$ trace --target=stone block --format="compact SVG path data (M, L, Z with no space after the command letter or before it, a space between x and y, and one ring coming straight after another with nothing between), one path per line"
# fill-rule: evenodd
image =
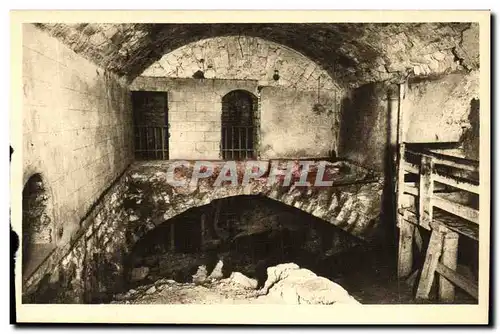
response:
M175 134L178 130L179 132L188 131L196 131L196 122L192 122L188 121L184 122L180 121L182 122L170 122L170 134Z
M179 122L188 121L186 112L181 112L175 111L177 112L170 112L169 110L168 115L169 122Z
M250 289L256 289L258 284L257 280L253 279L250 278L239 272L233 272L230 277L230 281L234 283Z
M191 112L195 110L195 102L193 101L180 101L182 102L177 102L177 111L186 112Z
M209 112L214 111L214 103L210 102L196 102L195 108L196 112Z
M204 132L204 141L208 141L217 142L221 140L221 132L219 131L207 131L209 132Z
M213 142L197 142L195 148L196 146L196 151L200 153L205 153L210 151L214 151L216 148L215 143Z
M140 267L132 269L130 279L131 282L137 282L142 280L146 278L150 270L148 267Z
M205 122L205 113L201 112L197 112L193 111L194 112L187 113L187 118L191 121L199 123L201 122Z
M220 128L216 122L197 122L196 125L196 131L203 132L214 132L218 130L220 130Z
M203 133L202 133L195 131L196 132L188 131L184 131L182 132L176 133L174 138L174 134L170 135L172 139L176 139L180 142L199 142L204 140L204 138Z

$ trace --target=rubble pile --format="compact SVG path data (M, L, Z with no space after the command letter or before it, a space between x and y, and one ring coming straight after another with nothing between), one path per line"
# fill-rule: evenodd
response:
M360 304L354 297L350 296L348 292L338 284L323 277L318 276L308 269L304 269L293 263L281 264L267 268L267 279L263 287L259 289L257 279L248 277L240 272L233 272L226 278L223 273L224 263L220 260L209 275L205 265L201 265L192 277L192 281L188 283L179 283L172 279L162 278L151 284L144 285L131 289L124 293L117 294L111 304L260 304L320 304L327 305L340 303L345 304Z

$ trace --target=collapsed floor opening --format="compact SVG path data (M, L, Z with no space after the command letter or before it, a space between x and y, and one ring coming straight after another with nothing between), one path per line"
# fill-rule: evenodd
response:
M228 279L235 271L257 281L256 289L262 287L268 278L267 269L280 264L293 263L341 285L360 301L370 303L411 301L411 291L396 290L395 250L390 247L375 246L359 239L323 220L295 208L262 196L244 195L215 200L208 205L191 209L157 226L136 243L125 263L124 290L133 289L167 279L182 283L201 283L204 276L218 270L221 276Z

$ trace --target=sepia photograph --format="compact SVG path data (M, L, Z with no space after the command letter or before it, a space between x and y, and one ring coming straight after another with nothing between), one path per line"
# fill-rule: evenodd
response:
M293 323L370 324L411 323L488 324L490 277L490 11L264 11L260 12L132 11L11 11L12 64L11 151L11 225L20 242L14 258L17 322L285 324Z

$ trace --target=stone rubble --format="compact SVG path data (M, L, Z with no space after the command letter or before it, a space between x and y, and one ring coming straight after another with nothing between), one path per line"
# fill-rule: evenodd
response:
M147 276L149 272L150 271L148 267L141 267L137 268L134 268L131 272L130 282L135 282L140 281L147 277Z
M329 305L338 303L343 304L361 304L351 296L348 292L339 285L323 277L316 276L313 272L301 268L293 263L287 263L268 268L269 277L263 289L257 291L257 280L248 277L240 272L232 272L228 278L214 279L207 279L203 282L181 283L168 279L163 278L151 284L141 286L123 293L116 294L111 304L187 304L191 303L198 304L285 304L316 304Z
M257 289L258 283L256 279L254 279L250 278L239 272L233 272L229 278L230 281L243 287L251 289Z
M301 268L297 265L292 263L278 265L267 269L268 278L260 293L268 294L271 297L277 297L283 299L286 304L333 304L337 303L348 304L361 304L355 299L350 294L338 284L323 277L319 277L310 270Z

